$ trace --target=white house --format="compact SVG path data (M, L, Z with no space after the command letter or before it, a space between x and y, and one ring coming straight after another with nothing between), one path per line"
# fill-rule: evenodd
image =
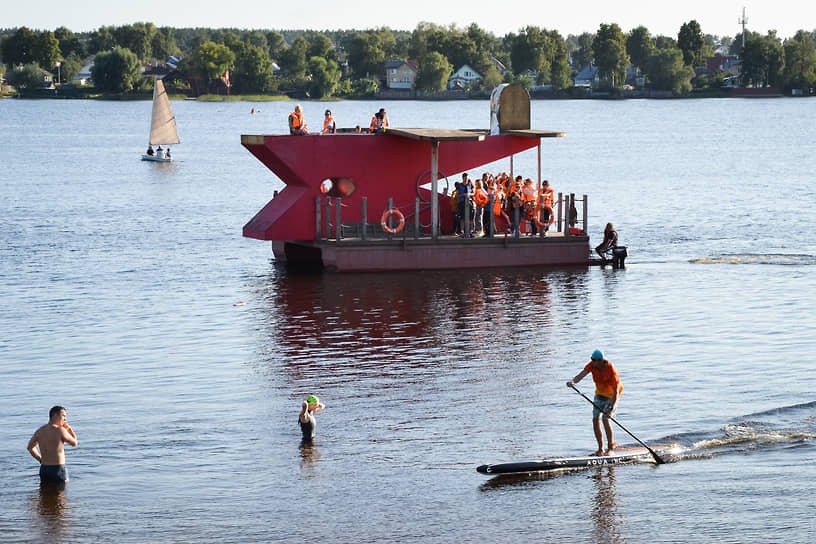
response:
M92 61L88 64L83 66L79 72L72 78L72 83L76 85L84 86L90 82L92 78L91 69L95 63Z
M598 67L590 64L582 69L574 78L574 87L583 87L588 89L592 89L599 82Z
M482 76L471 67L469 65L465 64L458 70L452 74L448 80L447 87L449 89L461 88L464 89L473 83L482 79Z

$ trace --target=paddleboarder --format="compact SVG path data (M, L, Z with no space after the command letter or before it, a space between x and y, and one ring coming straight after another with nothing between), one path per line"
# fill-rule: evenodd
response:
M579 374L565 384L570 388L591 373L596 387L593 411L593 429L598 444L598 448L594 455L598 456L614 454L615 445L610 417L614 416L618 400L623 389L616 369L612 363L605 358L603 352L599 349L595 349L591 356L591 360ZM607 450L603 449L603 438L601 422L606 433L607 443Z
M315 395L310 395L307 399L303 401L299 418L299 423L302 433L302 440L305 442L310 442L315 438L316 424L315 413L324 409L325 407Z

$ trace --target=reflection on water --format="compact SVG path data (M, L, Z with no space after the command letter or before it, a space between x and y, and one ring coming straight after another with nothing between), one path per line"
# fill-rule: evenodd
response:
M559 322L579 320L586 312L586 271L549 271L519 269L513 270L342 275L338 274L300 275L278 270L275 274L258 278L254 288L261 314L258 320L262 328L265 359L272 364L284 360L295 377L308 370L303 364L321 360L342 360L354 353L353 367L362 368L373 362L382 366L384 353L390 363L418 365L435 358L448 359L465 352L470 359L482 351L496 353L514 349L506 340L534 336L542 346L550 343L545 336L558 329L549 326ZM553 301L557 298L564 315L555 314ZM445 353L434 348L445 347Z
M312 441L306 440L302 440L299 446L301 461L300 467L304 478L315 478L319 477L318 468L318 462L321 456L318 448Z
M621 520L618 510L615 483L615 466L601 468L591 476L596 490L592 512L592 519L594 523L594 536L593 541L598 542L612 543L625 541L622 534Z
M51 542L61 540L66 534L70 521L69 510L65 492L66 483L41 482L38 490L31 494L31 512L34 524L40 531L42 542Z

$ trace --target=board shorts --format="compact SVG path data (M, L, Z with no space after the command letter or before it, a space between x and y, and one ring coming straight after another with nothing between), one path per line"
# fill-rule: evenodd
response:
M68 473L66 465L41 465L39 473L42 482L53 482L62 483L68 481Z
M612 398L596 394L593 401L594 405L593 410L593 419L609 419L610 416L614 416L616 412L612 411L608 416L605 412L602 416L602 411L604 412L612 406Z

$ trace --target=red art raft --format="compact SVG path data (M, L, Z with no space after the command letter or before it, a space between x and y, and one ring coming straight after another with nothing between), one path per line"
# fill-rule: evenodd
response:
M452 236L454 219L449 194L462 172L475 171L478 167L541 145L541 138L560 137L564 133L529 130L529 97L510 85L501 92L494 109L503 114L492 136L487 130L390 129L380 134L362 134L342 131L334 135L242 135L242 144L281 179L287 186L243 227L243 236L272 241L275 260L302 267L347 271L418 270L522 266L589 266L589 240L586 233L586 195L583 196L583 222L579 221L574 195L560 195L553 208L556 220L546 235L513 237L506 233L507 225L497 215L493 237L470 237L467 228L463 237Z

